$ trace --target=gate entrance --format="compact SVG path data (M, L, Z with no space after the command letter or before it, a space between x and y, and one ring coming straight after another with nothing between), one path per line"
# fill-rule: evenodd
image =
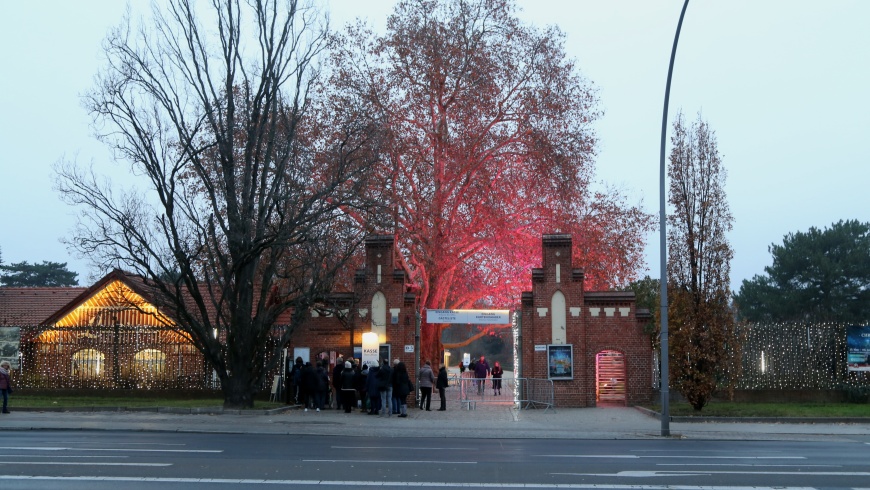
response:
M612 350L605 350L600 352L596 356L596 401L598 406L615 405L626 406L626 375L624 354L620 352Z

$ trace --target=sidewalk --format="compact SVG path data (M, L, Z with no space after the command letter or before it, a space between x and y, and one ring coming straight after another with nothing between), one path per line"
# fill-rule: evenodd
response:
M409 418L371 416L358 412L347 414L339 410L326 410L319 412L297 410L183 414L160 411L113 411L57 412L17 411L0 417L0 430L79 430L181 432L348 436L478 438L625 439L661 439L661 421L635 408L594 408L520 411L506 406L480 406L476 411L463 411L453 407L444 412L421 410L409 407ZM764 440L825 440L870 442L870 423L755 423L744 421L716 422L670 422L671 439Z

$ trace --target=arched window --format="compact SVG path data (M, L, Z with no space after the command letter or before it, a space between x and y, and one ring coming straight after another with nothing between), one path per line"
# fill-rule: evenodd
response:
M154 376L162 375L165 369L166 354L161 351L154 349L146 349L138 352L134 357L134 363L135 371L141 375Z
M72 365L72 376L84 379L99 378L104 374L105 355L101 352L95 349L83 349L74 353Z
M551 306L552 313L551 317L552 321L552 344L567 344L566 323L566 300L564 294L560 291L556 291L553 296Z
M372 332L378 333L379 343L386 343L386 330L387 308L386 299L383 293L379 291L375 293L372 299L371 309L372 313Z

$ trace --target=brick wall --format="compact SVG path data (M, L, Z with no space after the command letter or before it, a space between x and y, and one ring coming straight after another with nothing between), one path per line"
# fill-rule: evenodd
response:
M558 290L565 298L564 328L565 344L573 347L572 379L554 380L555 402L557 407L583 407L596 405L596 354L604 350L613 350L623 354L625 361L626 387L626 401L629 405L647 401L652 397L651 378L652 350L648 335L643 332L643 325L648 318L636 312L634 294L630 292L584 292L584 270L574 267L572 259L572 242L570 235L544 235L542 242L542 268L532 270L533 291L524 293L522 300L522 314L521 348L522 361L521 376L533 378L549 378L547 350L536 350L535 346L553 345L553 298Z

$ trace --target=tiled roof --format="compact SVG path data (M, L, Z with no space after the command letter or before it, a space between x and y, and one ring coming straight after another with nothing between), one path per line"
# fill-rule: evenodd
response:
M34 326L41 325L44 321L81 294L88 288L81 287L40 287L20 288L0 287L0 326Z

